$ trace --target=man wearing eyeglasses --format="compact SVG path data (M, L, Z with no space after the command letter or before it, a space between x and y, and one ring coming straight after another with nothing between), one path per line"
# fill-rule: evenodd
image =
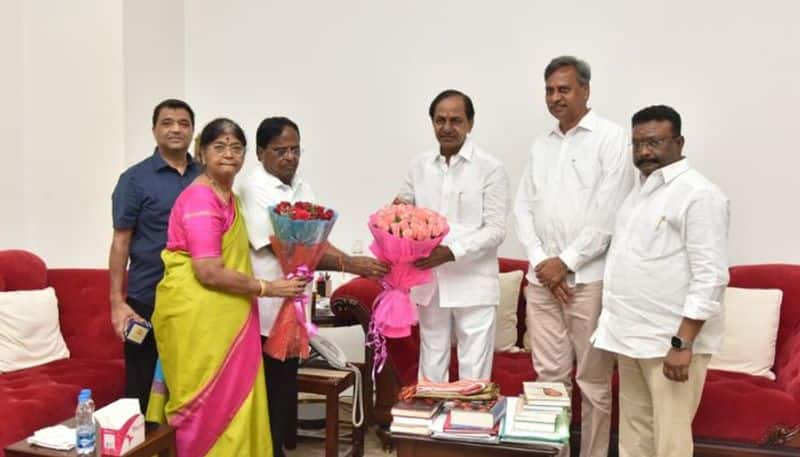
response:
M528 284L525 290L527 305L527 325L534 367L539 381L562 382L570 389L573 367L577 366L576 379L582 394L582 424L580 451L582 457L606 457L609 445L611 402L610 382L614 363L613 354L593 348L589 339L600 314L605 255L611 236L614 214L631 187L633 175L627 153L627 137L623 128L601 117L588 107L591 73L588 63L571 56L562 56L552 60L545 69L545 101L550 112L559 122L551 130L535 139L531 147L516 198L514 210L518 235L526 250L529 263ZM570 455L566 445L561 455Z
M721 300L728 281L727 246L729 219L729 202L721 190L692 167L682 154L681 116L671 107L660 105L643 109L633 116L633 162L639 170L639 178L617 214L614 236L609 249L604 281L603 308L593 340L594 347L617 353L620 384L619 456L624 457L642 456L685 457L693 456L692 421L700 401L710 356L720 350L724 321Z
M267 208L283 201L294 202L300 201L317 202L316 198L310 186L296 174L301 158L300 136L298 124L285 117L271 117L263 120L258 127L256 135L256 152L260 165L245 177L237 191L242 201L251 250L251 257L254 275L269 280L279 279L284 275L269 241L273 231ZM298 358L291 358L281 361L263 353L273 449L273 455L277 457L285 455L283 447L297 428L297 380ZM318 265L317 270L339 270L358 275L377 277L388 273L388 266L371 257L363 256L350 256L330 244ZM267 339L283 302L281 298L262 297L258 299L261 334L263 339Z

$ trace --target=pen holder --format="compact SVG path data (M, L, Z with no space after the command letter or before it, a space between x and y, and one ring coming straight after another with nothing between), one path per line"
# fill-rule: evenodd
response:
M315 290L317 294L321 297L329 297L332 291L332 281L329 279L325 280L315 282Z

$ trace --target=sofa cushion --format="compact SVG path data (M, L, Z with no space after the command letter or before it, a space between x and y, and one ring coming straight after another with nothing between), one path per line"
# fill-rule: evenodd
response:
M88 360L64 359L28 369L0 375L0 410L13 414L13 420L6 420L0 428L0 443L11 443L29 436L34 430L60 422L74 415L77 395L81 388L92 388L92 396L98 408L124 396L124 363L123 359L109 360Z
M0 373L14 371L47 363L52 361L69 357L69 352L60 331L59 322L59 311L54 289L49 287L45 289L30 291L24 290L0 292L0 353Z
M785 391L775 382L764 377L724 371L709 370L700 404L693 423L694 437L762 443L773 426L779 424L793 426L800 423L800 401Z
M518 298L523 274L521 270L515 270L499 274L500 286L500 299L496 315L495 342L495 351L509 351L514 350L518 338L517 319Z
M730 371L765 377L771 380L775 380L775 375L772 371L775 357L776 341L780 315L782 291L778 289L748 289L728 287L724 297L725 323L725 332L721 351L713 356L709 365L709 369Z
M0 292L5 291L6 289L6 284L3 276L1 274L0 277Z

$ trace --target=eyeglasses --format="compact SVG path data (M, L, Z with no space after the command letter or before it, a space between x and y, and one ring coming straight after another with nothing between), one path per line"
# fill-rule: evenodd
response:
M635 151L644 149L645 147L651 150L655 150L659 149L667 142L676 138L680 137L680 135L673 136L659 139L651 138L646 140L638 141L631 141L629 144L633 149Z
M236 143L232 144L218 143L214 143L209 147L213 152L219 155L223 155L226 150L231 152L234 156L240 156L244 154L245 148L240 144Z
M275 155L279 157L283 157L290 153L294 154L296 157L300 157L305 149L298 147L279 147L277 148L269 148L270 151Z

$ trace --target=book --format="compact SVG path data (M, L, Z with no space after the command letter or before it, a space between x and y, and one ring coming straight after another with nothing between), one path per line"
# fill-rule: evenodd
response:
M442 401L441 400L413 398L412 399L399 401L391 410L392 416L400 416L426 418L431 418L438 412L442 405Z
M488 429L492 428L496 424L506 411L506 398L499 395L497 399L491 400L480 400L472 401L454 400L450 408L450 421L453 426L465 426Z
M394 424L405 426L421 426L430 427L434 421L429 418L412 417L402 416L394 416L392 422Z
M560 407L558 411L534 411L525 409L525 401L517 401L517 406L514 412L514 419L517 424L529 423L536 424L542 424L547 426L543 428L540 426L535 429L537 430L554 431L556 422L565 412L565 408ZM534 430L533 426L529 426L528 430Z
M549 405L529 404L523 401L521 402L523 410L527 412L543 412L545 413L549 412L556 413L562 413L565 409L569 409L571 408L563 405Z
M425 426L414 426L398 425L393 422L390 426L390 433L402 433L406 434L427 436L431 435L431 431L429 427Z
M437 415L431 428L432 433L431 437L436 439L489 444L497 444L499 441L499 431L501 426L502 420L491 430L475 429L469 430L465 429L457 430L449 429L449 412L444 412Z
M532 432L536 433L538 432L555 433L556 429L556 422L550 423L532 422L528 422L520 421L517 417L514 426L516 431L523 432Z
M454 425L451 420L451 416L449 412L445 413L441 413L446 417L441 431L457 434L478 434L497 435L499 431L499 421L492 426L488 428L459 425Z
M562 446L569 440L569 428L568 417L565 415L560 416L555 425L554 432L540 431L522 430L518 427L515 418L515 414L506 414L503 424L500 430L500 441L519 443L547 443L555 447ZM507 400L509 411L517 411L519 401L523 403L524 399L518 397L509 397Z
M571 402L570 396L566 389L566 386L562 383L536 382L523 382L524 400L527 404L547 406L570 406Z

